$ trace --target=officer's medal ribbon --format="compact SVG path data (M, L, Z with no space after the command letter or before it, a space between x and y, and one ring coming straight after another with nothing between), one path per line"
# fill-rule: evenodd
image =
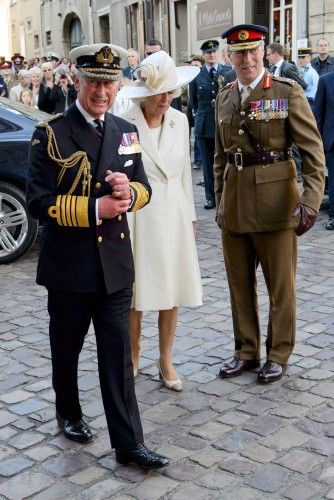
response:
M131 132L127 133L123 133L121 142L118 149L118 153L121 155L122 154L133 154L140 153L141 151L141 146L139 140L139 138L137 132Z

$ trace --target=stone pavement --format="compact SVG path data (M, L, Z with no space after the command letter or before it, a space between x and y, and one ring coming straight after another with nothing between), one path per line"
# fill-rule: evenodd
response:
M143 472L137 469L118 466L110 448L99 390L94 336L92 331L86 340L80 361L79 380L83 409L96 437L89 445L74 444L60 435L54 417L54 395L51 387L50 360L45 290L34 284L37 258L37 247L24 259L0 269L0 444L0 498L14 500L29 498L40 500L63 499L170 500L230 499L334 499L334 306L330 303L334 296L334 234L323 229L325 214L321 214L315 228L299 240L298 291L298 330L296 346L286 375L280 382L267 386L257 385L254 371L229 381L218 380L216 376L222 360L231 356L233 348L232 324L228 289L224 271L219 232L213 220L215 211L203 211L203 188L195 187L198 222L197 241L204 287L204 306L196 310L182 310L175 348L175 363L184 380L184 392L176 394L160 386L155 365L158 356L156 314L148 314L145 318L143 355L136 387L147 443L150 447L170 457L171 465L162 472ZM259 272L259 288L262 330L264 339L268 305L263 279Z

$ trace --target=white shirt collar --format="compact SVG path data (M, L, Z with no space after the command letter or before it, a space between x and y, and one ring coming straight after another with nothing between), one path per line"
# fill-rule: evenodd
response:
M76 105L78 109L81 113L85 119L88 123L91 123L96 119L90 115L82 106L79 100L80 99L76 99ZM100 116L99 119L104 122L105 120L105 116L104 114Z
M253 90L256 87L263 77L264 73L265 73L265 69L263 67L263 69L259 76L252 82L247 86L251 87ZM243 87L243 84L238 80L238 85L239 91L240 93Z
M211 67L213 67L217 73L218 69L218 64L217 62L214 66L210 66L206 64L205 65L207 69L208 72L210 72Z

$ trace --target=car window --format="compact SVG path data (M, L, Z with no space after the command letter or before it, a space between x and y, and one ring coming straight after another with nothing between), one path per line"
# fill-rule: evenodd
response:
M22 130L22 127L19 126L13 123L3 119L0 119L0 134L3 133L5 133L14 132L18 130Z

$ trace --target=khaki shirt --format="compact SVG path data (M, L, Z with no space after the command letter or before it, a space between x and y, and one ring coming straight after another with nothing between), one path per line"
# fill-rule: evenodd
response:
M312 112L301 87L291 80L272 76L270 88L263 89L264 78L269 78L265 76L241 106L237 83L232 83L221 90L216 101L216 147L214 168L215 180L215 187L218 222L222 228L241 233L269 231L296 227L299 220L291 216L299 201L318 212L322 200L324 185L324 168L325 162L322 142ZM301 195L298 190L296 166L293 158L272 164L248 166L239 171L236 166L228 163L226 153L235 153L239 151L246 154L255 154L255 147L247 132L240 134L240 117L235 108L240 109L254 135L267 151L286 150L294 143L298 146L302 160L303 190ZM268 119L250 119L251 102L285 98L288 105L286 117L272 117Z

